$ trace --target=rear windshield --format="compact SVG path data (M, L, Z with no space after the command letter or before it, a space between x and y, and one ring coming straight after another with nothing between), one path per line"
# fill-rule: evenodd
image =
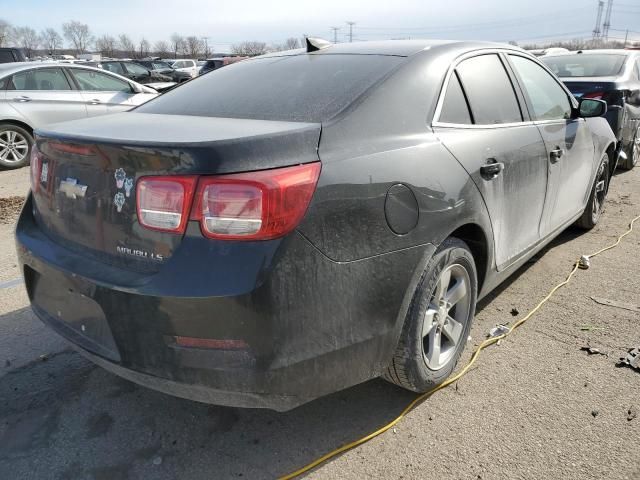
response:
M236 63L213 71L165 94L137 108L137 112L150 113L290 121L323 122L333 117L352 102L358 96L402 62L402 57L372 55L351 55L315 54L255 59Z
M540 59L559 77L596 77L615 76L621 73L622 69L627 58L627 55L605 54L575 54L550 57L544 57Z

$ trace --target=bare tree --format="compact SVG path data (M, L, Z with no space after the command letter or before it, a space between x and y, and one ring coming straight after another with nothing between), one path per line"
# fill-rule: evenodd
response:
M300 44L298 39L294 37L289 37L291 38L287 38L284 44L285 50L289 50L296 49L300 48Z
M231 46L231 52L236 55L243 56L254 56L261 55L267 52L267 44L263 42L253 41L245 41Z
M178 54L183 52L185 47L185 42L184 38L180 35L176 33L173 33L170 39L171 45L171 49L175 58L177 58Z
M63 40L61 36L55 29L51 28L47 28L42 31L40 37L42 46L50 53L54 53L63 46Z
M139 49L138 54L139 54L139 58L144 58L149 56L150 45L149 41L144 38L142 38L139 45Z
M126 57L133 58L136 52L136 48L134 43L128 35L124 34L120 34L118 38L118 48L124 53Z
M104 34L95 41L96 46L96 50L106 57L114 57L117 44L116 39L112 36Z
M5 46L8 42L12 32L12 28L10 23L9 23L3 19L0 19L0 47Z
M17 45L23 49L27 57L31 58L34 50L37 49L40 42L37 32L33 28L27 27L16 27L14 30L14 35Z
M157 55L163 58L167 57L169 53L170 48L168 42L161 40L154 43L153 49Z
M196 59L204 48L203 41L199 38L195 36L188 36L185 40L185 52L188 57Z
M92 40L91 33L88 25L75 20L70 21L62 24L64 37L72 44L77 53L82 53L87 50Z

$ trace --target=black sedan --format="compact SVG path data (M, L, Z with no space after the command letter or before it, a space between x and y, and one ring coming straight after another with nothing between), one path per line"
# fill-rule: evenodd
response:
M469 42L403 41L332 44L310 39L307 50L269 54L215 70L128 112L38 129L32 156L32 189L16 228L17 251L34 313L92 361L128 379L171 394L209 403L283 410L380 375L403 387L420 393L443 381L453 370L465 346L478 299L487 294L572 223L589 230L598 222L615 162L615 139L603 115L606 103L591 99L576 100L546 67L525 51L506 45Z
M179 83L190 80L193 77L187 72L179 71L175 69L167 63L160 60L137 60L136 63L151 71L167 77L170 77L172 81Z
M636 165L640 156L640 50L617 50L587 50L553 56L548 56L541 58L557 76L558 75L576 97L599 99L606 101L609 106L606 116L626 158L621 161L619 167L629 170Z

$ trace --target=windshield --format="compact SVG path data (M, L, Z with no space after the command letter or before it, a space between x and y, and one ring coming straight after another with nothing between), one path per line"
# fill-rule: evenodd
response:
M596 77L615 76L620 74L627 57L626 55L606 54L574 54L549 57L544 57L540 59L559 77Z
M321 122L332 118L362 93L403 61L404 57L374 55L300 55L255 59L238 63L213 71L138 108L138 112L184 115L309 122Z
M153 68L156 69L172 69L172 68L168 63L162 62L153 62Z

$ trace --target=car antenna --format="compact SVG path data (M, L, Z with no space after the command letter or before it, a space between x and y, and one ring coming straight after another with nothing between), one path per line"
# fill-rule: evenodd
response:
M332 43L326 40L320 38L306 37L306 49L307 53L309 53L323 49L327 48L333 45Z

